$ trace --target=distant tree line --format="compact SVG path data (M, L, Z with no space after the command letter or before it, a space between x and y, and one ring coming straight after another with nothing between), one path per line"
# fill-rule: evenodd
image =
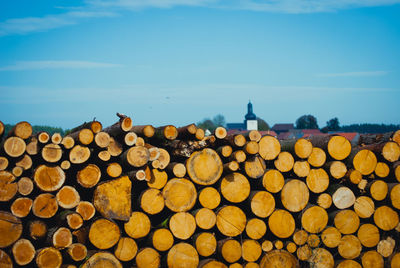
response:
M32 126L33 130L33 134L38 133L42 131L45 131L51 135L55 133L59 133L62 135L64 135L65 134L67 130L65 130L59 127L43 126L38 125L34 125ZM14 126L15 125L8 124L4 124L5 129L4 130L5 135L10 132L10 131Z

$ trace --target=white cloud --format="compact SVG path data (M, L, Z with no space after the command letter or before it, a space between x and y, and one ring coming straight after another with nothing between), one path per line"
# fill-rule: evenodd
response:
M100 62L82 61L60 61L49 60L45 61L18 61L11 65L0 67L0 71L14 71L29 70L52 69L84 69L103 68L108 68L119 67L123 66L119 64L105 63Z
M335 73L331 73L317 74L318 77L364 77L379 76L383 76L388 74L388 72L386 71L361 71L357 72L351 72Z

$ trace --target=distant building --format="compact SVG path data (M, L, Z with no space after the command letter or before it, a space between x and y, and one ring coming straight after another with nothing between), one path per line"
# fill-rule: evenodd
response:
M289 124L289 123L287 124L276 124L270 129L274 131L278 134L278 135L283 132L287 132L291 131L295 129L294 126L294 124Z
M251 102L249 101L248 105L247 106L247 114L245 115L245 119L243 123L227 123L227 128L228 132L230 130L242 131L247 130L258 130L258 125L257 118L253 111L253 107Z

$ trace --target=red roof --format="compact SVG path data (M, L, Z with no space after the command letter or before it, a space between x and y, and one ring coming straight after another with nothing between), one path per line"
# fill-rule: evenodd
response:
M227 135L236 134L241 134L243 135L249 132L249 130L243 130L241 131L233 129L227 131ZM277 137L277 133L273 131L269 130L265 131L259 131L261 135L261 136L270 135L276 137Z
M301 130L304 134L304 136L309 135L319 135L324 134L318 129L301 129Z
M334 133L336 134L344 137L350 141L354 141L352 140L359 134L356 132L337 132L339 133Z
M272 136L277 137L277 133L275 131L269 130L265 130L267 131L259 131L262 136L268 135Z

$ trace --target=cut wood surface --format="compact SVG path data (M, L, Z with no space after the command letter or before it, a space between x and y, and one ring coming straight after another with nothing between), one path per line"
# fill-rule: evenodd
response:
M198 184L203 185L212 185L221 177L223 169L222 161L218 155L213 149L206 149L193 153L187 161L186 163L186 167L188 174L193 181Z

